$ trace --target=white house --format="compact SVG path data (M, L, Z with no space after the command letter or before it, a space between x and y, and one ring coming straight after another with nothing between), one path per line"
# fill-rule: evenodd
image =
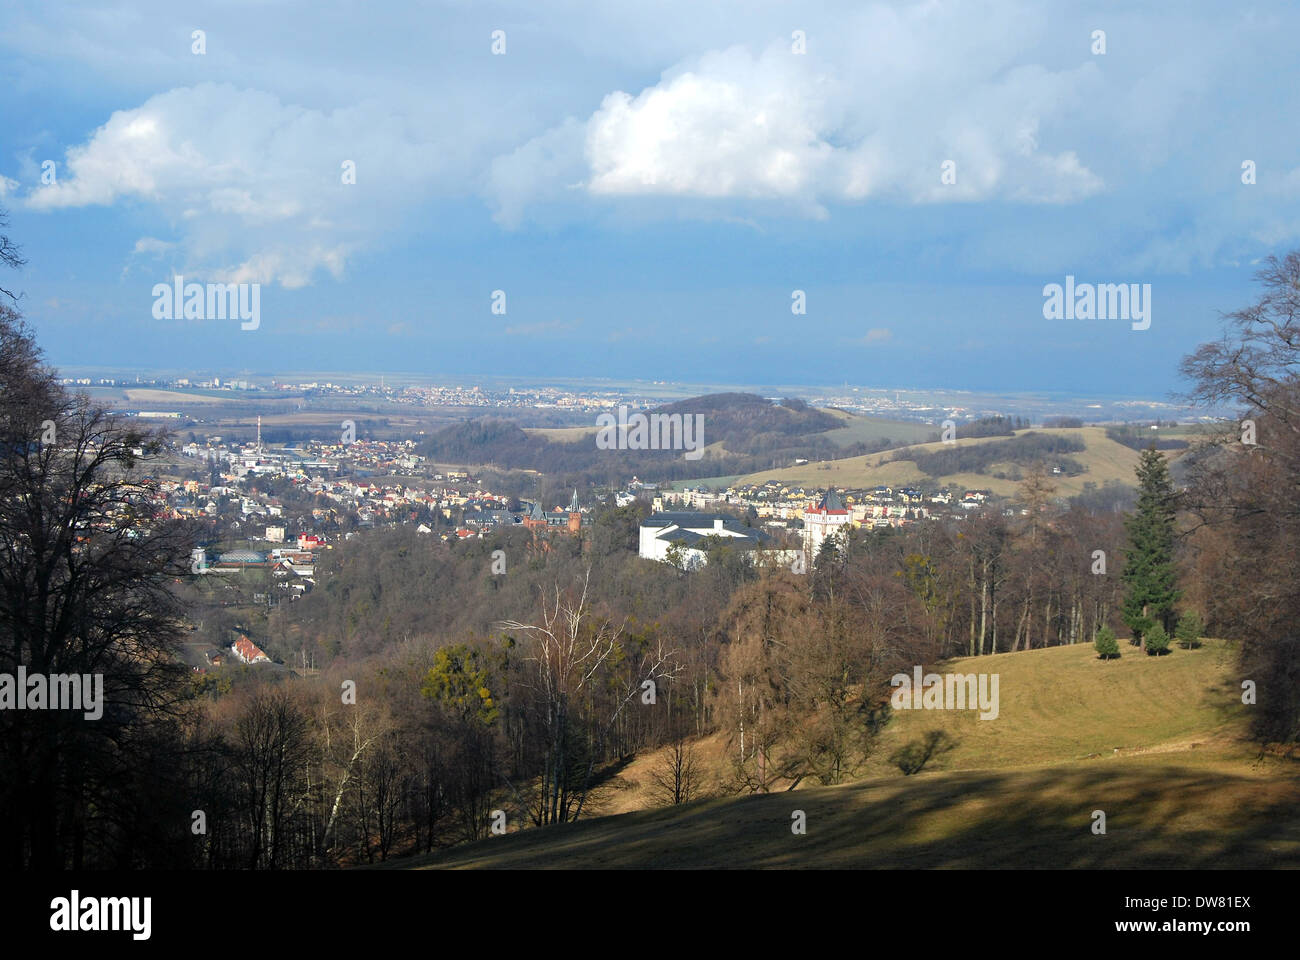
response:
M789 553L791 562L798 551L782 551L770 549L771 536L762 530L746 526L735 518L727 515L686 512L659 512L650 515L639 527L639 555L643 558L667 562L670 549L675 547L679 549L685 569L698 569L707 562L707 537L716 537L735 549L775 555Z

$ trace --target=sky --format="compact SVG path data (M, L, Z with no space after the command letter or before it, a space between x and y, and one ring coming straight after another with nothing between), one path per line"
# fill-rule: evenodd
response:
M8 1L0 25L0 203L29 264L0 283L23 292L21 309L55 364L276 372L320 370L566 377L1038 391L1162 397L1180 389L1178 359L1221 330L1221 314L1252 302L1260 259L1300 246L1300 132L1293 92L1300 89L1300 6L1278 3L765 2L271 2L86 4ZM219 317L159 319L154 288L179 275L187 282L259 284L258 327ZM1132 283L1149 293L1149 327L1121 318L1045 317L1045 286Z

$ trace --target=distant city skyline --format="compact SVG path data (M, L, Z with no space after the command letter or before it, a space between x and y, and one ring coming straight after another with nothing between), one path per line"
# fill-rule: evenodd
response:
M870 416L937 422L948 415L968 420L991 415L1046 417L1077 416L1097 422L1167 419L1207 420L1230 412L1189 406L1179 399L1040 391L992 392L948 389L883 388L860 384L731 384L625 380L598 378L480 377L333 371L290 371L280 374L245 371L150 370L107 367L70 367L59 371L65 383L107 392L98 395L125 412L167 405L168 391L176 391L176 407L185 408L187 391L207 391L215 396L248 392L250 399L272 400L281 393L291 396L305 390L322 395L379 392L382 397L414 397L423 406L548 407L575 414L606 410L625 402L643 410L682 399L727 392L757 394L774 401L790 397L803 399L815 406L839 407ZM166 388L147 392L148 400L133 404L125 400L133 386Z

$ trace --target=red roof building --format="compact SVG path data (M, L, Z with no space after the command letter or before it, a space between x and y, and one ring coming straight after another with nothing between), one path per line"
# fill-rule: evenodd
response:
M242 662L248 664L262 662L270 662L270 658L258 647L245 636L241 635L232 645L232 653Z

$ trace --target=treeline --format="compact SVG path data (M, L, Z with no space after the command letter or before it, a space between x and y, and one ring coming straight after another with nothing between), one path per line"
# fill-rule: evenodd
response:
M1026 418L1014 415L1010 416L994 415L958 425L956 431L957 439L1000 436L1012 436L1016 430L1028 429L1031 425L1030 421Z
M664 414L703 415L706 439L711 443L722 442L732 454L764 454L792 448L792 441L801 449L810 449L802 445L812 441L812 435L840 428L844 422L831 414L808 406L805 401L790 397L777 403L753 394L739 393L721 393L692 398L665 405L651 412ZM836 449L834 444L821 437L825 449Z
M1159 450L1179 450L1188 448L1190 444L1187 440L1176 438L1162 437L1152 434L1149 427L1131 425L1113 426L1107 427L1106 435L1109 439L1135 450L1141 450L1152 448Z
M1300 251L1293 250L1284 257L1267 256L1256 275L1261 291L1255 302L1226 316L1224 336L1202 345L1182 362L1181 373L1192 385L1191 400L1207 407L1236 406L1235 414L1205 443L1215 455L1197 457L1189 467L1182 506L1192 520L1191 544L1199 584L1211 585L1202 602L1213 621L1230 626L1230 635L1239 640L1241 677L1253 680L1258 692L1251 710L1253 733L1258 740L1294 751L1300 738L1300 524L1300 496L1294 479L1300 475L1300 270ZM1241 420L1253 423L1257 435L1244 438Z
M651 618L663 600L684 584L653 567L634 572L639 521L648 512L642 503L600 510L584 533L584 542L566 535L540 540L521 527L498 528L485 538L449 543L406 527L357 533L340 548L324 552L316 565L317 588L292 605L279 607L267 624L266 649L292 664L306 649L324 663L338 657L363 658L405 638L446 634L450 637L491 634L500 619L525 615L535 607L540 574L562 567L565 576L573 575L583 556L596 565L601 589L626 603L627 613ZM639 597L636 576L648 577Z
M921 471L932 477L936 477L958 473L984 473L995 463L1011 463L1028 466L1044 461L1059 467L1065 476L1075 476L1085 472L1087 467L1067 454L1085 451L1086 445L1078 437L1036 433L1027 433L1004 440L996 440L981 444L965 445L953 445L931 452L910 448L898 451L891 460L912 460Z
M577 672L566 659L574 649L532 643L523 636L436 646L427 642L401 643L363 664L338 664L318 677L249 683L223 694L220 683L203 683L192 749L183 767L193 780L185 801L204 814L204 829L180 843L190 866L205 868L303 868L367 862L486 837L496 820L509 829L570 820L599 809L594 794L605 774L605 758L628 754L650 738L664 711L638 710L641 676L655 677L654 627L621 624L615 629L576 597L565 595L560 612L582 610L571 634L557 637L595 655ZM617 662L607 652L615 648L623 655Z

